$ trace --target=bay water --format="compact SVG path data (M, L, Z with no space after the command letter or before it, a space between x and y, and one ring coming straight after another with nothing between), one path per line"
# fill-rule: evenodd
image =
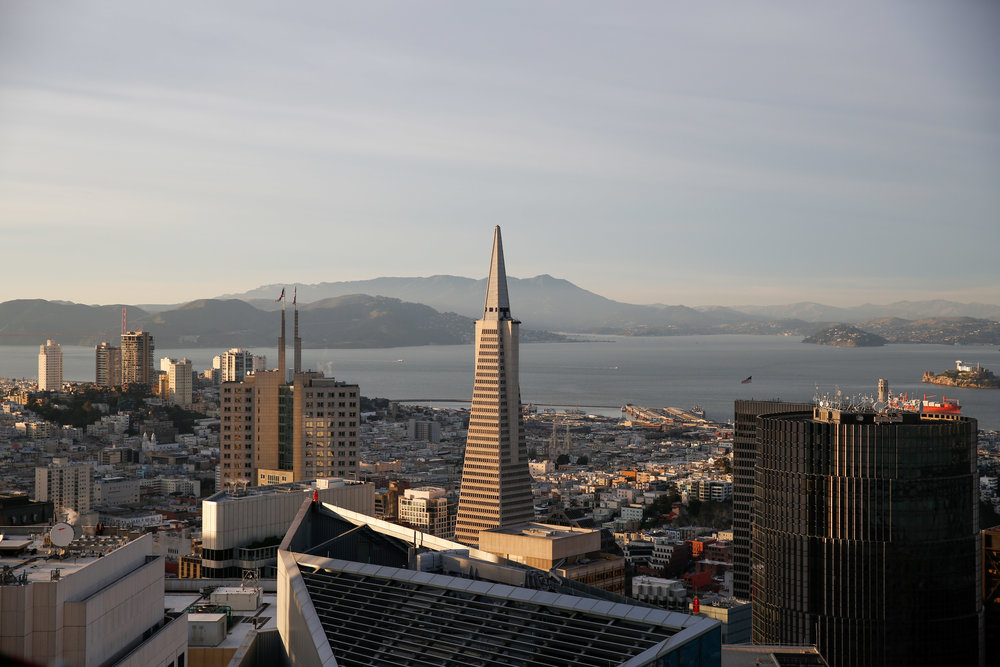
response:
M877 379L885 377L894 393L925 394L959 399L965 415L979 419L980 429L1000 429L1000 390L952 388L920 383L922 372L953 369L958 359L1000 372L1000 351L991 346L900 345L866 348L849 348L804 344L796 337L741 335L701 335L660 337L580 336L580 342L522 343L520 347L521 401L554 406L580 406L585 412L613 416L625 402L646 406L691 408L695 403L703 406L709 419L726 422L732 418L734 400L778 398L797 401L812 399L817 393L876 394ZM371 349L303 349L303 368L319 370L345 381L359 384L363 395L428 403L472 398L474 356L472 345ZM37 377L37 346L0 346L0 377ZM65 380L94 381L94 347L63 346ZM212 358L223 349L156 349L155 358L190 358L196 371L211 367ZM253 349L254 354L266 354L271 368L277 366L277 351L273 349ZM291 349L286 356L291 366Z

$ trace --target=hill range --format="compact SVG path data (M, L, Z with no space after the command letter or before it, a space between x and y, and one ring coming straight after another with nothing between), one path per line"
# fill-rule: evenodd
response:
M421 278L378 278L372 280L310 284L267 285L239 294L229 294L179 305L128 305L129 330L151 330L159 347L257 347L274 345L278 330L276 297L284 287L288 293L297 288L303 345L312 348L375 347L470 343L474 318L481 316L486 281L446 275ZM841 308L814 303L800 303L781 306L691 307L680 305L638 305L615 301L583 289L566 280L543 275L527 279L507 277L513 313L521 322L524 341L558 339L552 332L640 335L668 335L730 333L812 335L836 323L848 324L895 342L1000 343L1000 306L942 301L909 302ZM119 338L121 305L91 305L33 299L0 302L0 344L38 345L48 337L64 344L90 345Z

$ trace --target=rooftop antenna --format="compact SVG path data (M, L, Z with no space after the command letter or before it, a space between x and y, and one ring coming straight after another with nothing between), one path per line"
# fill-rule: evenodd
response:
M121 330L121 334L124 338L124 336L127 332L127 306L122 305L122 309Z
M295 286L293 294L294 320L294 352L293 367L295 376L301 372L301 351L302 353L301 339L299 336L299 317L297 305L297 286Z
M282 301L281 322L278 350L278 366L280 381L283 384L288 381L285 360L286 349L285 348L285 308L286 304L285 293L285 288L283 287L280 295L275 301Z

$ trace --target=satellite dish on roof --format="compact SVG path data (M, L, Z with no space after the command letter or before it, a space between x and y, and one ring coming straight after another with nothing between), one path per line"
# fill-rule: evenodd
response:
M72 525L64 522L61 522L54 525L49 532L49 537L52 544L58 547L66 548L72 542L75 537L75 532Z

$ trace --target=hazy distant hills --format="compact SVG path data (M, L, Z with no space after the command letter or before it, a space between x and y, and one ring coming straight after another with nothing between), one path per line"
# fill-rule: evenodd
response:
M242 294L194 301L183 305L128 306L128 329L152 331L160 349L176 347L275 347L279 328L276 298L285 286L288 299L288 342L292 339L291 295L297 287L303 343L305 347L383 347L470 342L473 332L473 318L481 317L487 281L444 275L421 278L379 278L374 280L312 284L266 285ZM508 278L512 312L521 322L524 341L554 339L547 331L636 335L667 335L721 333L811 335L836 324L848 324L892 342L926 342L1000 344L1000 307L986 304L964 304L939 300L839 308L816 303L799 303L782 306L708 307L693 308L680 305L635 305L611 300L547 274L527 279ZM119 341L121 305L94 306L45 300L16 300L0 304L0 344L42 344L47 337L64 344L94 345L103 340Z
M697 333L798 333L809 335L832 323L856 323L888 317L912 320L945 317L968 317L995 321L1000 320L1000 306L976 303L966 304L942 300L902 301L884 305L867 304L846 308L808 302L776 306L712 306L693 308L680 305L637 305L615 301L583 289L568 281L547 275L526 279L508 277L512 313L528 327L547 330L601 333L659 334ZM300 303L350 294L375 294L427 305L441 312L454 312L474 319L481 316L487 281L447 275L412 278L386 277L369 280L312 284L288 284L288 294L297 287ZM281 306L273 301L284 286L273 284L220 298L241 298L263 309L274 309Z
M910 320L893 317L888 317L861 322L857 326L867 332L881 337L892 343L940 343L963 344L988 344L992 345L1000 343L1000 322L970 317L938 317Z
M74 344L83 339L96 344L103 340L111 341L120 340L121 305L91 306L66 302L29 299L0 302L0 344L27 344L40 345L50 338L60 343ZM149 317L146 312L131 306L128 311L138 321Z
M472 341L473 320L452 313L442 314L427 306L384 297L352 295L300 306L300 333L305 347L388 347L408 345L453 344ZM275 348L281 322L276 312L261 310L243 301L206 299L156 313L149 313L137 307L128 307L128 329L152 331L157 348L190 347L213 347L223 350L230 347ZM0 303L0 344L42 344L47 337L68 345L95 345L101 341L120 342L121 306L95 306L38 300L18 300ZM287 314L287 341L292 345L293 315L290 307Z
M810 322L859 322L880 318L892 317L910 320L933 318L945 318L968 317L995 321L1000 320L1000 306L980 303L963 303L941 300L929 300L927 301L901 301L882 305L868 304L847 308L836 307L810 302L805 302L776 306L737 306L732 309L766 319L798 319Z
M723 308L714 308L702 311L685 306L637 305L615 301L585 290L566 280L545 275L526 279L507 277L512 314L531 329L583 332L619 332L647 327L681 330L692 333L704 332L719 324L733 324L766 319ZM454 276L439 275L422 278L379 278L370 280L311 284L288 284L286 294L290 295L293 288L297 289L299 302L309 302L351 294L374 294L427 305L441 312L452 312L472 318L482 317L487 281ZM281 306L273 301L281 292L283 285L266 285L241 294L226 295L219 298L240 298L262 309L275 309Z

